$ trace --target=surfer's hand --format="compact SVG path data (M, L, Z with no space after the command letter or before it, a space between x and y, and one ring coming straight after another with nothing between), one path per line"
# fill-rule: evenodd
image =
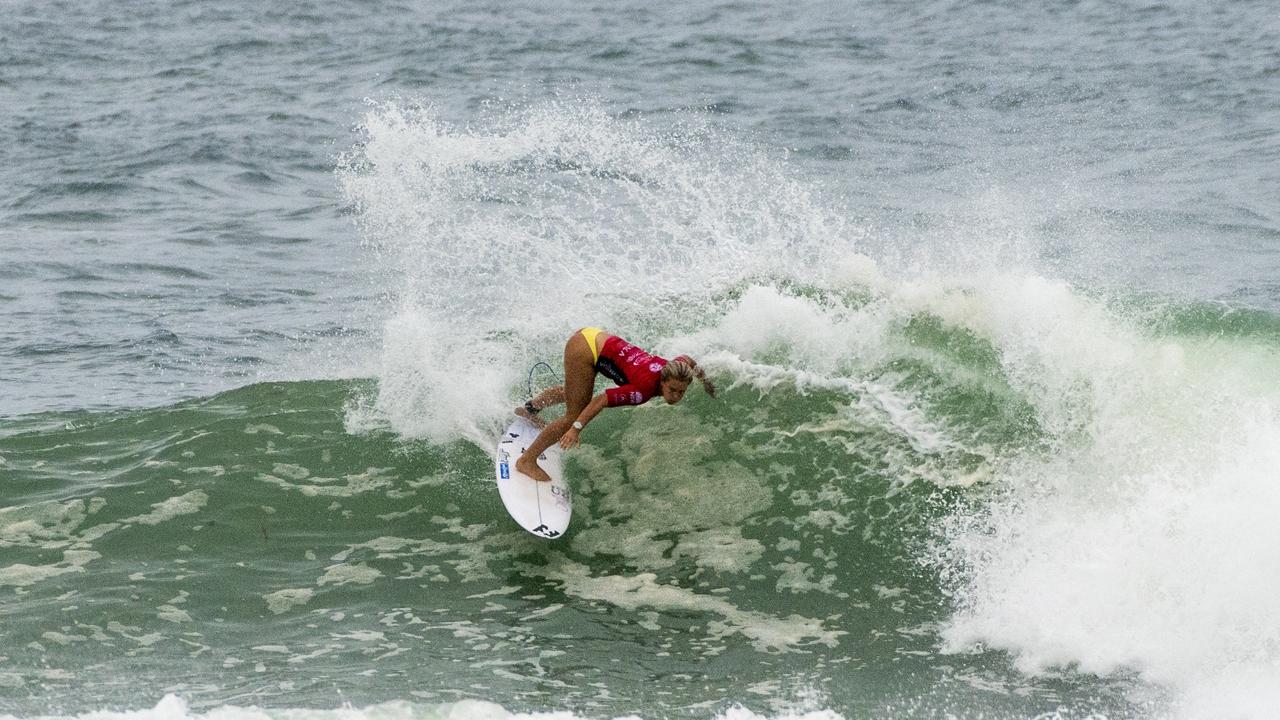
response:
M570 428L560 439L559 444L561 448L567 450L576 447L580 444L580 434L578 430L574 428Z

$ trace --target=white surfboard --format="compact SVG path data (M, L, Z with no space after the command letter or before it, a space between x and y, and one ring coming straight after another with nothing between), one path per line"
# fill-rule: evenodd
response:
M499 438L495 463L495 475L501 499L512 518L523 528L540 537L557 538L567 530L572 510L572 496L563 474L562 451L558 445L552 445L539 458L538 465L552 477L551 482L540 482L516 470L515 462L538 436L540 429L524 418L517 418Z

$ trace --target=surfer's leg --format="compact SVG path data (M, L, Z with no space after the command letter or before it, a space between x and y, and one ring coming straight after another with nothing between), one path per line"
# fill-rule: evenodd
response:
M517 470L539 481L549 481L550 477L537 465L537 458L548 448L559 440L590 401L595 379L594 354L585 337L580 333L575 333L566 344L564 356L565 384L563 390L563 399L566 404L565 415L547 424L533 443L516 462Z
M515 414L530 421L540 428L545 427L547 423L544 419L538 417L537 413L543 409L565 401L565 386L554 386L547 389L523 405L515 408Z

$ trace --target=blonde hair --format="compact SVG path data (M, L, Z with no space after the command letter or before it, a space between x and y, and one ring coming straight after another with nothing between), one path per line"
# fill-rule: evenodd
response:
M691 364L682 360L671 360L662 369L660 375L660 381L677 380L690 383L695 379L696 375L694 368Z
M696 377L702 384L704 389L708 395L714 398L716 393L714 384L706 375L702 368L698 366L695 360L687 355L680 355L675 359L668 362L662 369L660 376L660 383L673 379L682 381L690 385Z

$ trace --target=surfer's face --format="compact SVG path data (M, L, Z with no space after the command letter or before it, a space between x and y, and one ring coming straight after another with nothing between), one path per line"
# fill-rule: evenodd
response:
M661 392L663 397L668 404L673 404L677 403L682 399L688 388L690 383L687 381L676 379L669 379L661 382Z

